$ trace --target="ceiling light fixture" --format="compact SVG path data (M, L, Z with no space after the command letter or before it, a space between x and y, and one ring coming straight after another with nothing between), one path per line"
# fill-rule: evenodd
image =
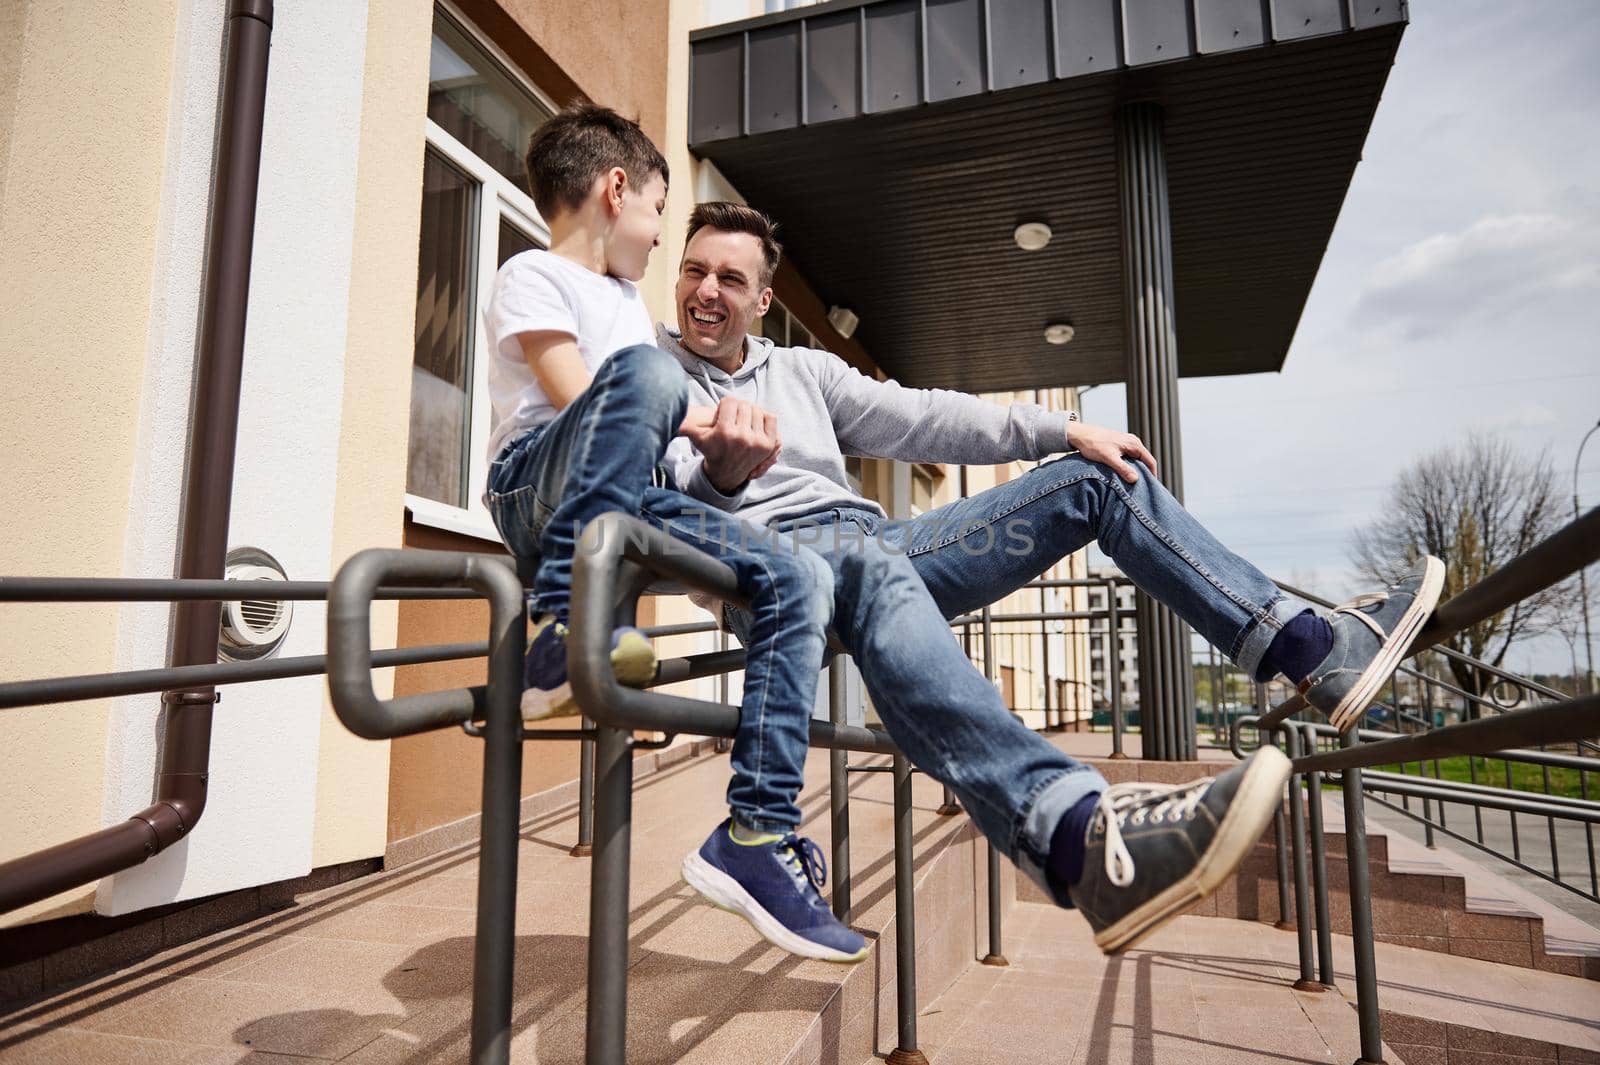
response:
M832 306L828 312L827 319L841 337L848 339L852 336L859 324L859 317L852 310L839 306Z
M1043 222L1026 222L1016 227L1013 237L1018 247L1025 251L1038 251L1048 245L1053 235L1051 228Z
M1047 342L1053 345L1065 345L1075 337L1075 329L1073 324L1063 322L1048 324L1044 331L1044 337Z

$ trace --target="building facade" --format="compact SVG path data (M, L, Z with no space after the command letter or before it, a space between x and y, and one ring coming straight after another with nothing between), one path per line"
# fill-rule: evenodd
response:
M480 311L497 264L549 235L522 184L521 155L529 132L558 107L583 97L635 116L667 155L673 174L662 243L640 288L653 315L668 321L684 225L695 201L741 195L688 149L689 31L761 12L765 5L714 0L601 0L578 8L519 0L409 0L325 5L279 0L273 29L229 544L271 557L291 579L326 580L356 551L376 546L492 552L499 541L481 504L488 420ZM12 520L0 547L0 574L170 577L177 549L224 29L222 5L181 0L126 6L20 0L0 9L0 270L8 306L0 327L0 441ZM410 860L457 840L479 807L479 742L454 730L377 743L354 738L333 717L320 676L226 687L213 722L208 810L190 837L133 869L0 918L6 926L90 913L114 916L268 884L362 859ZM0 861L118 823L148 803L159 754L160 698L128 697L6 711L7 743L0 747L0 800L9 810ZM0 676L23 680L163 665L172 621L164 604L8 606L0 634ZM1030 639L1021 627L997 649L996 681L1016 708L1081 706L1088 647L1068 631ZM1024 464L967 471L865 460L851 466L865 493L906 516L1018 475ZM374 648L481 639L488 610L476 601L376 603ZM837 333L802 270L785 265L764 332L830 349L870 374L878 371L870 351ZM380 671L379 697L481 682L481 660ZM543 793L577 776L574 743L527 745L524 792ZM296 603L278 655L323 653L323 604ZM684 599L648 603L644 624L703 618ZM717 635L663 640L663 655L715 648ZM1039 593L1018 593L995 611L1039 610ZM1018 398L1071 407L1070 389ZM1083 603L1077 589L1046 593L1050 604ZM1081 556L1050 573L1083 576ZM689 682L712 697L716 680Z

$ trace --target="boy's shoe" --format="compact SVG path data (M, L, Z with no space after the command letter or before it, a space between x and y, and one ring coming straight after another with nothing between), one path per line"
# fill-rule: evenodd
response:
M524 667L524 690L521 700L522 718L527 721L579 713L568 682L567 661L568 626L547 614L538 623L527 650ZM643 688L655 677L656 662L649 639L636 627L620 627L613 631L611 661L619 683L630 687Z
M1354 727L1398 666L1414 638L1435 607L1443 587L1446 565L1432 555L1423 557L1403 580L1382 592L1364 594L1336 608L1328 618L1334 639L1330 653L1298 686L1305 699L1343 733Z
M867 955L866 939L837 920L819 891L827 879L822 851L810 840L792 834L766 836L752 843L734 839L731 818L717 827L699 850L688 855L682 865L682 879L714 905L744 917L766 940L791 953L804 957L836 962L858 962Z
M1107 954L1119 953L1192 907L1231 875L1254 846L1281 803L1284 783L1291 772L1288 758L1276 747L1262 747L1246 761L1216 778L1175 786L1135 783L1113 785L1104 792L1086 834L1083 874L1067 893L1094 929L1096 945Z

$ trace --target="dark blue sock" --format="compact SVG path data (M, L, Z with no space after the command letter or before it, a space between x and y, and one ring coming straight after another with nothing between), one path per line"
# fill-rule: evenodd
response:
M1047 863L1048 872L1060 883L1069 886L1075 884L1082 875L1085 851L1085 834L1093 817L1101 793L1096 792L1085 796L1063 815L1052 835Z
M1308 676L1332 649L1332 631L1327 621L1307 609L1287 622L1275 637L1265 653L1253 679L1259 682L1265 682L1280 674L1297 684Z

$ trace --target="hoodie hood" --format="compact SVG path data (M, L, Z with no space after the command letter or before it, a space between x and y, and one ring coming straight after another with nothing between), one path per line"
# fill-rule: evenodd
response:
M688 373L705 387L708 393L718 397L738 389L739 383L754 378L769 359L775 349L773 342L765 338L752 335L746 335L746 358L737 371L731 375L690 351L683 345L680 330L662 323L657 326L657 337L659 346L674 356Z

